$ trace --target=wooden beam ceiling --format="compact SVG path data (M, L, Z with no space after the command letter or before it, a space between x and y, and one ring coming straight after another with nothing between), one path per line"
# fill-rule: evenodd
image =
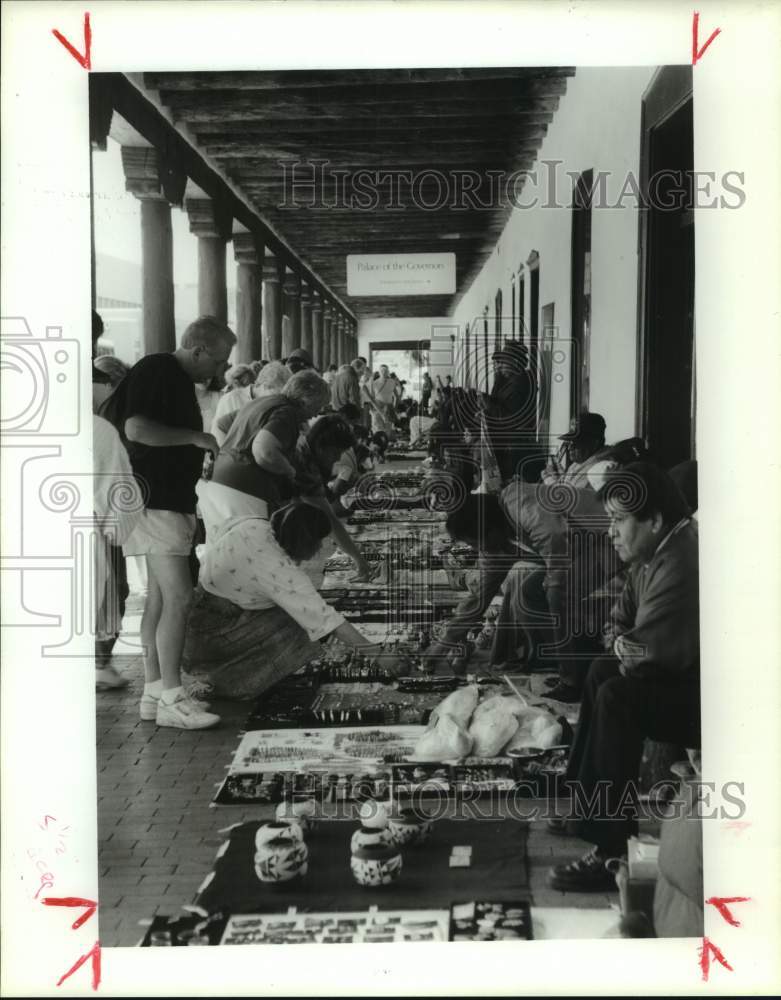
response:
M462 293L493 249L512 207L491 185L490 176L531 169L574 69L569 67L479 67L457 69L343 70L144 74L144 82L176 121L187 128L207 158L243 192L260 214L359 316L447 316L454 301L448 296L346 297L346 255L354 253L413 252L455 252L458 294Z

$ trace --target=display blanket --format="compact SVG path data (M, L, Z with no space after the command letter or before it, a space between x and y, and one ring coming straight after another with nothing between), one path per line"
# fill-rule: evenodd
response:
M262 822L245 822L231 829L226 847L221 848L214 868L200 890L194 903L207 912L254 913L285 911L291 906L309 912L362 910L373 904L385 910L419 907L438 908L466 900L514 901L527 895L529 885L527 852L528 824L512 818L452 818L435 820L429 840L402 848L402 870L396 882L369 889L355 883L350 867L351 857L350 840L359 823L343 820L316 820L307 836L308 873L285 883L261 883L255 873L255 836ZM449 863L454 848L471 847L469 866L453 868Z

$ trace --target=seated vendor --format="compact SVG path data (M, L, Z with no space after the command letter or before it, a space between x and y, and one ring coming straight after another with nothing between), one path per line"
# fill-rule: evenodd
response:
M602 891L616 887L613 877L605 868L606 859L625 855L627 838L635 832L638 824L618 804L637 803L637 790L628 798L638 773L645 738L691 747L700 746L698 534L682 494L666 472L647 462L636 462L611 475L599 493L610 520L609 533L619 557L629 565L626 584L612 612L606 643L611 655L594 660L589 671L566 779L573 797L571 820L566 826L551 820L551 826L564 833L571 829L594 846L582 859L550 869L549 884L563 891ZM590 799L597 802L596 811L585 808Z
M447 531L452 539L466 543L477 549L479 554L477 566L466 574L467 595L456 606L453 617L446 623L442 637L428 648L423 655L424 668L430 671L454 670L454 658L456 663L468 654L464 641L469 631L481 625L487 608L518 560L517 553L512 543L513 529L501 509L498 497L490 494L468 494L458 509L449 514L446 523ZM461 672L465 671L466 664L461 662Z
M606 424L601 414L585 411L571 421L570 430L561 436L562 445L556 457L551 456L541 475L541 480L550 486L558 482L566 482L577 487L587 486L587 476L590 469L598 459L599 453L604 449Z
M183 666L195 679L209 683L217 697L251 700L322 652L319 642L330 635L370 656L381 651L324 601L317 590L322 581L322 560L317 560L324 540L331 532L331 520L323 511L304 500L297 500L277 510L269 520L255 516L242 516L218 523L206 521L207 539L199 580L187 620ZM377 662L392 675L408 668L402 658L380 655Z

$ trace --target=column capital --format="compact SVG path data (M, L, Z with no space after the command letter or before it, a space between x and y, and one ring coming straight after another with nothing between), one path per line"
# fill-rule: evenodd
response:
M307 282L302 280L300 284L300 299L303 305L309 305L311 301L311 294L310 287Z
M279 277L278 262L276 257L270 250L266 249L263 256L262 267L263 267L262 278L264 283L272 282L279 285Z
M126 190L141 200L165 201L178 205L182 203L187 180L187 176L173 164L162 156L155 147L137 146L121 146L121 154Z
M329 320L333 317L333 313L332 304L328 300L324 300L322 304L323 318Z
M300 293L300 280L298 275L291 269L286 266L283 284L283 290L286 296L293 298L297 298Z
M188 215L190 232L199 237L217 238L227 242L231 238L233 221L231 212L223 203L207 197L186 197L184 203L184 207Z
M321 312L323 309L323 305L321 297L321 293L316 289L312 289L312 299L311 308L313 312Z
M259 245L255 234L247 230L234 230L232 237L234 256L237 263L241 264L258 265L263 259L263 248Z

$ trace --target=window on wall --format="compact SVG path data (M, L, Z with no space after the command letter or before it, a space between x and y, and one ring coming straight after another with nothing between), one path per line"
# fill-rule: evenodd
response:
M538 413L538 441L545 441L550 433L550 418L553 383L552 373L553 367L553 354L555 343L555 308L554 303L548 303L541 308L542 325L542 336L540 350L539 370Z
M511 275L511 317L510 334L511 338L516 338L516 280L515 275Z
M484 352L483 365L486 392L488 390L490 378L490 360L489 337L489 306L484 307L483 324L483 354Z
M572 415L589 407L589 374L591 305L591 205L593 185L593 171L589 169L581 174L575 187L572 210L572 311L571 324L573 343L570 382L570 407Z
M529 276L529 326L528 337L529 363L530 369L534 376L536 384L540 387L543 374L541 364L541 357L539 331L539 320L540 316L539 301L540 258L537 251L533 249L527 261L527 265ZM537 422L537 432L539 436L539 411L538 409ZM538 408L539 406L539 392L538 394Z
M502 346L502 310L503 302L501 288L496 292L495 301L494 340L494 350L499 350Z
M525 322L525 276L521 268L518 279L518 339L524 340L526 335Z
M536 356L539 338L539 294L540 260L538 252L533 249L526 263L529 269L530 292L530 314L529 345L531 355Z

